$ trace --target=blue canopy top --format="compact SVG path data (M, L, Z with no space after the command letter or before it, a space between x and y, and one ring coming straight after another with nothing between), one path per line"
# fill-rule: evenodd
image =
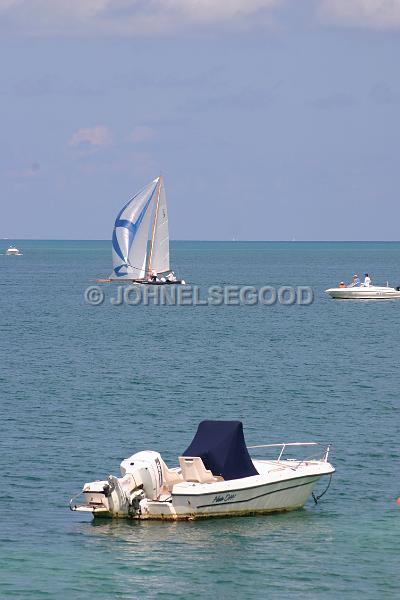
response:
M254 466L247 449L245 442L242 423L239 421L218 421L204 420L199 425L195 437L189 446L183 454L183 456L195 457L201 457L204 464L207 469L211 470L214 476L220 475L226 480L238 479L259 474Z

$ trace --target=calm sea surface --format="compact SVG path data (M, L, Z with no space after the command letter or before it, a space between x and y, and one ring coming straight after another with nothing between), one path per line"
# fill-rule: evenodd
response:
M311 285L316 293L312 306L114 306L109 302L117 286L104 286L106 301L99 307L84 302L84 289L97 278L110 275L110 242L19 241L23 257L0 257L1 349L0 528L0 597L21 599L202 598L332 598L359 599L396 598L399 584L400 509L395 504L400 492L399 463L399 415L400 301L331 301L322 290L357 273L369 272L374 282L400 285L400 243L172 243L171 254L176 273L205 288L212 284L285 285ZM141 449L157 449L171 467L192 439L200 419L242 419L248 444L312 440L332 443L331 461L337 469L328 492L317 506L309 501L303 510L286 514L182 523L92 522L90 517L68 511L68 500L85 482L117 473L120 460Z

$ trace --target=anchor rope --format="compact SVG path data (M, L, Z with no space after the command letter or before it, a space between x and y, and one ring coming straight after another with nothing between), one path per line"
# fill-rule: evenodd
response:
M331 473L330 475L328 484L324 491L318 496L315 496L313 492L312 491L312 496L316 505L318 502L325 494L328 490L330 486L333 474Z

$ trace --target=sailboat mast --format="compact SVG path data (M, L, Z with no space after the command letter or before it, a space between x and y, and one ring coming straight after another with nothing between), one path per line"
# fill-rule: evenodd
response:
M160 176L158 186L158 191L155 211L155 215L153 223L152 232L152 236L150 241L150 245L148 262L148 266L147 270L149 275L151 272L151 262L153 250L154 240L157 221L158 215L159 204L160 194L161 190L162 176Z

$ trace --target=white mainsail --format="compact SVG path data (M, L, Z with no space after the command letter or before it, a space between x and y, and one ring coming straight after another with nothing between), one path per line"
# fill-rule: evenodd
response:
M154 204L158 191L159 178L157 178L140 191L125 205L116 218L112 240L113 271L109 279L140 279L146 276L146 267L147 249L151 217L154 212Z
M151 272L162 273L170 270L169 253L169 236L168 215L166 201L166 196L164 182L160 176L155 207L155 213L149 255L149 265L148 270Z

